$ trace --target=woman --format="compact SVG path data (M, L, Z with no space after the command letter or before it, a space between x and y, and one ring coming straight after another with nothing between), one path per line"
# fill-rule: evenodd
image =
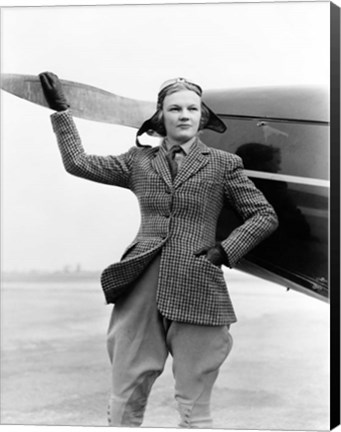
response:
M52 73L42 73L40 78L49 106L58 111L51 116L65 168L71 174L95 181L127 188L133 191L139 202L141 214L141 225L135 239L127 249L120 262L111 265L103 272L101 281L107 303L115 303L108 331L108 349L112 367L112 392L108 409L109 424L116 426L141 426L149 393L155 380L161 373L169 352L173 358L173 373L181 427L212 427L210 408L211 391L221 365L231 350L232 340L229 329L236 318L221 268L222 263L232 268L246 254L277 227L277 215L262 194L244 174L241 159L235 155L207 147L198 137L200 129L209 128L222 133L226 125L201 101L202 91L199 86L182 78L171 80L163 84L159 92L156 113L142 125L137 134L137 145L120 156L94 156L85 153L58 78ZM226 198L245 221L220 243L215 242L217 220ZM138 138L143 132L156 133L164 138L161 145L153 148L141 146Z

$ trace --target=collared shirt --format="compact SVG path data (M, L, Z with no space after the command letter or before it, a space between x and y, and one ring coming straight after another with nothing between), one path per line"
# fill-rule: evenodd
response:
M175 154L175 160L179 169L185 158L187 156L190 151L191 147L195 144L196 140L192 141L194 142L190 142L190 141L180 145L180 146L182 149L182 151ZM171 147L166 138L163 142L162 144L166 149L168 152L171 148Z

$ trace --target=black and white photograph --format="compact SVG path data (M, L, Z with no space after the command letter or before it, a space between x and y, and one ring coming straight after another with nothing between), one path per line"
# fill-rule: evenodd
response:
M335 82L340 72L340 7L328 1L153 3L1 5L1 347L0 425L176 428L244 430L330 430L341 422L334 403L340 400L340 374L335 371L340 358L339 333L339 242L339 175L339 132L334 119L341 100L335 96Z

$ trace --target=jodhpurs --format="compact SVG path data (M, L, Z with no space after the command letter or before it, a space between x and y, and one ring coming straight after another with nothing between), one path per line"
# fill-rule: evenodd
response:
M156 306L156 293L160 260L158 255L143 273L131 292L118 300L114 307L109 326L107 344L112 367L112 390L108 410L109 424L113 426L138 426L142 424L148 397L154 382L162 372L169 352L173 358L173 373L175 380L175 397L180 415L180 427L211 428L212 424L210 409L210 401L213 385L218 375L219 368L232 348L232 339L227 326L202 326L170 321L160 314Z

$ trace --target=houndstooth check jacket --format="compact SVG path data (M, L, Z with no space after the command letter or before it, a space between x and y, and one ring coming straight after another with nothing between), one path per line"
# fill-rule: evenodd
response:
M192 147L173 182L165 157L166 151L163 146L151 148L134 147L120 156L98 156L85 153L70 110L53 114L51 118L65 168L70 174L94 181L130 189L138 199L141 215L141 224L135 239L126 250L120 262L108 266L102 274L101 281L107 303L114 303L117 297L132 286L144 269L157 254L161 252L161 258L157 296L157 307L162 315L171 320L204 325L225 325L237 321L221 268L214 265L203 256L196 256L195 252L204 247L214 246L217 220L226 198L237 211L245 222L231 233L222 243L231 267L277 227L277 215L262 194L244 174L241 159L235 155L208 147L199 140Z

